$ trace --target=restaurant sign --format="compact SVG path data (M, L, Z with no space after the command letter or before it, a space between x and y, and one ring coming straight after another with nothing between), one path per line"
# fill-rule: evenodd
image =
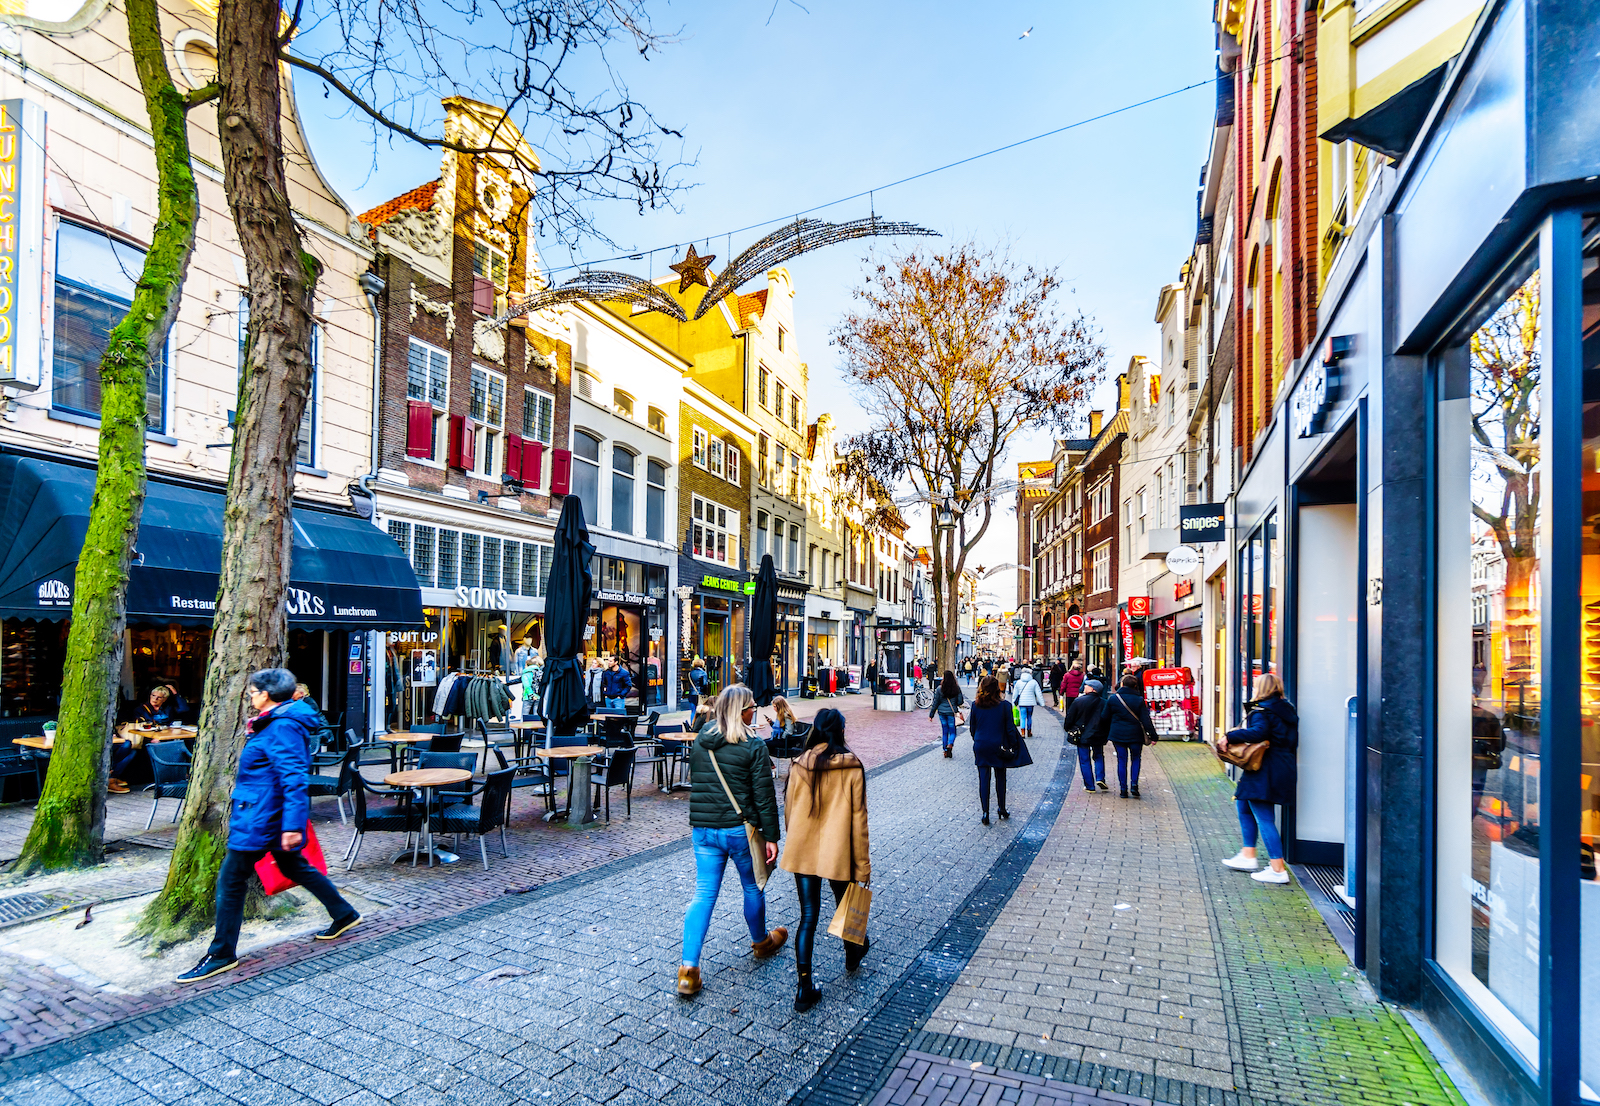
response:
M22 99L0 99L0 382L13 388L36 389L41 383L42 307L41 303L44 195L45 111L38 105Z
M755 581L743 582L736 581L705 574L701 581L701 586L705 588L733 592L741 592L745 594L753 594L755 590Z

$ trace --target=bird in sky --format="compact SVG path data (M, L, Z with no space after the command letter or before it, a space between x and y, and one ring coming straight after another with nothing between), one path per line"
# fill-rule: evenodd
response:
M1030 36L1034 28L1030 26L1026 31L1019 35L1019 41L1026 38Z

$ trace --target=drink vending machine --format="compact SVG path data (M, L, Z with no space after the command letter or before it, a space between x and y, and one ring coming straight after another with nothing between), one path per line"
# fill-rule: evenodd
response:
M1146 700L1159 736L1193 739L1199 732L1199 704L1192 672L1188 667L1146 669L1142 676Z

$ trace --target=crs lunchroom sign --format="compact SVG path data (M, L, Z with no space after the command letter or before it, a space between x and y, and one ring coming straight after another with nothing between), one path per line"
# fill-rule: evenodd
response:
M1180 542L1186 545L1200 543L1225 541L1226 537L1226 524L1225 503L1180 505Z

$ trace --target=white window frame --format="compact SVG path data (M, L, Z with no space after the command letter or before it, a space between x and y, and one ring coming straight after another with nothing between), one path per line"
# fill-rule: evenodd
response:
M720 478L724 475L724 465L723 461L724 443L721 439L710 439L707 444L707 470Z
M1090 593L1097 593L1111 589L1110 574L1111 563L1110 546L1111 542L1107 540L1089 550L1089 558L1091 565L1091 580Z
M523 437L527 440L542 442L545 446L552 446L555 421L555 398L553 394L525 385L524 396ZM540 408L547 405L548 417L543 434L539 433L538 425ZM531 425L528 413L531 410L535 412Z
M737 510L696 495L691 495L691 552L696 559L730 567L738 566L739 514ZM708 540L718 535L724 536L724 560L714 553L708 556L704 552ZM700 531L702 552L693 552L695 531ZM708 523L704 516L709 511L714 518ZM711 541L711 547L715 549L715 543Z
M476 430L471 474L489 480L498 480L504 465L504 436L507 381L504 374L478 364L473 364L470 371L469 398L469 416ZM484 382L483 418L474 411L471 392L481 374ZM497 422L490 419L492 386L496 381L500 387L499 418Z
M509 258L506 251L482 239L475 239L472 267L474 277L487 277L495 289L494 306L494 315L497 317L504 314L508 306L507 293L509 278ZM478 252L480 248L485 251L489 259L489 271L485 273L478 272ZM496 261L502 274L499 280L495 280Z
M742 453L736 442L730 441L723 442L724 468L724 478L730 483L736 486L741 484Z
M414 337L409 337L406 394L408 400L422 400L430 403L434 410L433 453L426 458L408 456L407 460L430 467L443 468L448 447L448 406L450 390L450 356L448 351ZM410 383L410 350L417 347L424 351L427 362L427 375L421 397L412 395ZM435 367L434 356L442 359L442 403L434 398Z
M692 431L692 464L703 469L708 469L707 456L707 445L710 437L704 428L694 427Z

